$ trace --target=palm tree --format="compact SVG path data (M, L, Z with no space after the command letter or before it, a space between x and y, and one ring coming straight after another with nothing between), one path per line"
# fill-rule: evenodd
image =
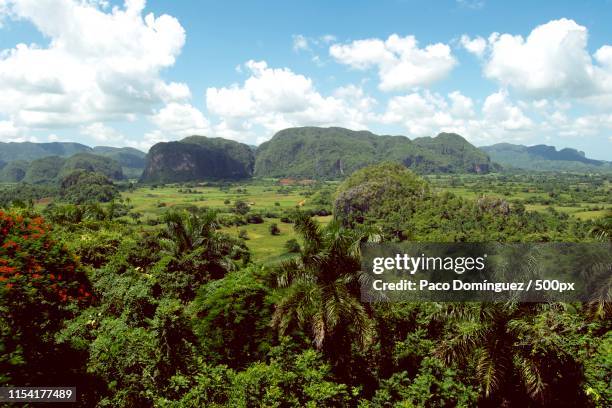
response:
M436 350L436 354L448 363L456 363L472 368L487 398L494 398L497 391L505 389L500 395L515 395L518 400L521 389L515 386L521 383L524 394L530 399L541 399L545 393L550 393L550 384L555 378L566 377L570 383L580 381L573 379L573 373L581 371L573 367L574 361L564 348L563 326L559 317L563 315L562 304L474 303L442 305L434 317L447 325L448 330ZM572 388L565 387L566 392L572 392ZM557 390L564 387L557 384Z
M215 213L208 211L200 215L193 213L170 211L164 215L163 220L166 225L160 244L164 250L179 259L195 249L204 246L213 246L216 242L215 236L218 226Z
M225 235L218 232L218 225L215 212L209 211L194 213L171 211L164 215L165 229L161 231L159 243L163 253L172 257L177 261L174 269L184 271L194 276L195 284L203 282L211 278L217 279L222 277L228 272L237 268L233 261L244 257L245 253L244 248L240 247L236 241Z
M612 211L608 211L605 216L594 221L589 233L597 239L603 241L612 240Z
M333 222L322 228L314 220L302 213L296 215L295 229L303 241L303 247L298 256L280 265L277 271L277 282L279 287L285 289L282 299L278 304L273 315L272 324L278 331L281 336L286 334L290 328L298 328L310 335L317 349L338 358L350 350L350 339L354 337L363 348L373 339L374 330L369 308L360 302L360 280L365 276L361 271L359 253L360 243L377 238L366 230L348 230Z

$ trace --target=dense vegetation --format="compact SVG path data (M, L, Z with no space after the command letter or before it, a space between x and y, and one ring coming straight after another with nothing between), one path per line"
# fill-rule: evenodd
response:
M100 156L107 157L114 160L120 164L126 176L133 178L139 178L145 165L145 153L133 148L126 147L120 148L99 146L92 148L81 144L64 142L42 143L23 142L21 143L0 143L0 182L18 182L23 180L29 162L52 156L67 158L80 153L87 153Z
M29 163L19 161L8 163L0 172L0 182L6 182L13 183L22 181L29 184L46 184L59 182L63 178L74 171L81 170L100 173L112 179L119 180L124 178L121 166L118 162L110 158L87 153L79 153L72 156L65 158L58 156L50 156L35 160Z
M106 204L79 201L76 186L91 185L101 202L109 185L97 172L74 172L62 183L43 192L44 186L13 185L2 193L22 200L0 202L0 287L0 384L77 385L80 406L147 407L357 406L361 407L422 406L609 406L612 345L610 304L544 304L362 303L359 292L360 266L358 244L365 241L415 240L438 241L610 241L612 213L588 222L556 210L529 211L523 201L532 198L551 200L550 205L584 199L606 209L610 192L609 178L582 176L539 177L535 176L433 176L427 181L394 162L359 170L340 184L285 185L271 182L188 184L137 188L123 184L123 195ZM261 244L276 245L281 257L262 250ZM259 251L270 256L264 262Z
M191 136L178 142L158 143L151 148L147 156L146 167L140 181L147 182L159 182L163 183L213 179L239 179L251 177L253 173L254 153L250 147L244 144L220 138L208 138L201 136Z
M138 179L141 175L145 167L146 161L145 162L146 153L136 149L127 147L120 148L112 147L97 146L93 148L92 153L98 155L113 159L121 165L124 175L128 178Z
M527 146L505 143L502 143L480 148L489 155L494 161L499 163L506 167L526 170L553 171L594 172L612 172L612 163L604 161L595 160L587 158L584 153L571 148L567 148L557 151L555 147L543 145Z
M8 162L17 161L31 161L45 157L52 156L68 157L78 153L90 152L91 148L82 144L77 143L65 142L38 143L30 142L10 142L8 143L0 142L0 161Z
M362 167L388 160L399 162L420 173L465 173L469 172L486 173L493 169L489 157L457 134L441 134L434 138L420 138L413 141L403 136L378 136L366 131L354 131L342 128L326 128L304 127L287 129L277 133L271 140L260 145L257 150L257 159L255 165L256 176L315 178L330 179L345 176Z
M427 183L399 164L383 164L373 169L368 167L355 173L339 186L337 198L334 205L336 217L348 226L365 223L379 225L386 234L400 240L407 239L426 242L484 242L489 241L568 242L586 239L587 231L580 226L580 220L554 212L527 213L523 204L512 205L502 198L483 196L474 201L464 199L448 192L436 193L432 191Z

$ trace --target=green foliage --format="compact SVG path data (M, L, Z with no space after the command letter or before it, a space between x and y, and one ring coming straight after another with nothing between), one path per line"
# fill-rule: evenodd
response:
M491 156L492 160L510 168L515 168L527 170L546 171L598 172L607 173L612 173L612 162L607 162L585 158L585 154L574 149L566 148L558 151L552 146L541 145L531 146L515 145L507 143L501 143L480 148Z
M33 205L35 201L45 198L54 196L58 194L58 188L53 185L30 185L21 183L16 185L11 185L4 187L0 187L0 207L8 208L14 203L21 203L21 206L27 205L29 206Z
M360 407L385 407L390 406L413 407L420 407L424 406L435 407L460 406L460 407L473 406L477 405L479 393L475 386L466 384L459 371L448 366L438 359L428 356L423 358L416 374L413 378L405 371L393 374L389 379L383 380L371 402L363 402Z
M334 216L345 225L363 224L369 221L384 221L384 228L391 231L396 236L401 237L404 232L401 228L425 202L431 198L432 194L427 183L409 170L398 164L390 163L385 163L363 169L355 173L339 186L334 207Z
M281 231L276 223L271 223L269 227L270 234L273 235L279 235Z
M16 161L31 161L49 156L55 156L68 157L78 153L89 152L90 148L82 144L66 142L38 143L29 142L17 143L6 143L0 142L0 160L7 162Z
M97 146L92 149L94 154L110 158L116 161L122 166L122 170L125 176L129 178L140 178L146 162L145 161L146 153L136 149L128 147L121 148Z
M234 368L244 367L251 362L263 359L274 339L269 323L273 310L273 296L264 279L260 276L261 272L254 268L248 268L240 271L231 272L222 279L213 281L201 287L190 308L193 318L194 330L205 353L212 356L215 361L224 363Z
M348 406L350 399L350 395L347 385L337 383L332 381L329 365L324 363L319 353L312 350L306 350L299 354L287 356L287 350L283 350L282 357L273 357L269 364L258 362L250 366L245 370L236 374L233 381L229 402L229 406L242 407L260 406L273 407L295 407Z
M250 207L249 204L244 201L240 200L236 200L234 204L232 211L240 215L245 215L250 211Z
M351 355L351 340L355 342L361 349L368 347L373 339L374 331L369 308L361 303L359 281L362 275L359 254L359 245L363 242L376 239L369 231L344 229L336 223L332 223L322 228L308 216L298 213L296 217L295 228L304 242L304 246L298 258L292 258L282 263L276 272L278 286L284 289L273 316L272 323L281 337L299 330L307 334L313 341L317 349L323 351L326 357L332 359L336 371L346 373Z
M78 371L73 365L79 363L78 359L70 349L61 348L54 344L53 337L64 321L74 315L77 307L89 304L91 297L91 289L87 277L74 257L56 238L42 218L28 213L6 212L0 211L0 328L0 383L16 385L45 382L57 384L62 376L73 378L71 370ZM59 361L66 356L75 360L63 364Z
M301 251L301 247L299 243L296 239L292 238L293 239L288 240L285 245L285 249L290 253L298 253Z
M330 179L343 177L362 167L388 160L401 163L419 172L426 173L447 172L472 172L485 173L493 169L488 156L457 135L441 134L435 138L423 138L412 141L405 137L379 136L366 131L353 131L337 127L331 128L302 127L286 129L279 132L269 141L264 143L258 147L255 165L255 175L265 177L289 177Z
M10 183L14 183L21 182L24 178L26 174L28 167L28 162L24 161L11 161L1 168L0 169L0 182Z
M141 181L149 183L156 182L164 183L211 179L238 179L250 177L253 173L254 155L252 149L244 144L220 138L208 138L201 136L191 136L178 142L158 143L151 148L147 156L147 163Z
M32 184L46 184L55 183L76 170L81 170L101 173L110 178L118 180L123 178L122 170L119 164L111 159L87 153L80 153L68 158L64 158L57 156L52 156L46 157L32 161L28 167L23 181Z
M553 210L546 213L525 212L524 206L513 206L503 199L492 197L482 196L475 201L463 199L447 192L439 193L432 191L427 182L397 164L385 163L363 169L355 173L340 185L334 207L334 216L345 225L374 224L381 228L384 235L389 239L404 240L408 239L433 242L445 242L460 241L481 242L489 240L514 242L527 241L555 241L570 242L587 238L588 232L585 225L574 219Z
M109 202L117 198L119 194L118 190L111 180L102 173L92 172L81 170L76 170L63 177L60 183L60 194L63 200L72 203L77 204L101 202Z
M606 209L609 181L601 176L486 175L432 176L426 181L397 163L387 163L357 171L337 188L336 219L309 216L331 209L334 182L280 187L273 181L264 180L238 184L214 183L132 189L108 204L69 204L55 201L44 209L52 228L33 214L51 195L45 186L9 185L0 196L8 204L20 193L29 198L3 215L0 230L0 273L0 383L19 385L77 385L80 406L135 407L298 407L588 406L608 407L610 398L610 306L605 302L586 304L361 303L359 245L365 241L413 239L429 241L478 240L522 241L539 240L584 241L607 240L607 220L583 222L563 211L564 205L573 200ZM266 216L263 224L246 224L245 216L229 212L225 200L250 202L248 215ZM236 237L241 229L251 235L247 245L265 255L266 266L252 263L245 242ZM270 225L281 215L296 226L277 223L281 236L270 235ZM533 211L529 200L546 200L556 208ZM43 269L35 274L18 272L36 264ZM135 223L130 214L143 213L146 223ZM224 213L220 219L203 205Z
M238 269L238 260L245 264L249 259L249 253L243 243L217 231L216 213L208 211L200 214L170 211L164 216L165 228L161 233L160 245L165 256L156 271L159 282L166 291L173 293L183 300L192 299L198 287L209 280L222 278L227 272Z

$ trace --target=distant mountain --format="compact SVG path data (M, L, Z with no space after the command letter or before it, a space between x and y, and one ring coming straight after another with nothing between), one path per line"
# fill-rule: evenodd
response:
M260 145L256 152L255 175L272 177L331 178L339 178L364 166L385 161L399 162L420 173L485 173L491 171L494 167L488 156L458 135L443 133L434 138L421 138L413 141L403 136L379 136L367 131L354 131L342 128L301 127L286 129L279 132L270 140Z
M0 182L15 183L21 181L25 176L29 163L25 161L12 161L8 163L4 163L0 170Z
M569 148L565 148L558 151L552 146L542 145L528 146L505 143L501 143L490 146L481 147L481 150L489 154L492 160L501 164L506 167L519 169L539 171L573 171L584 172L582 171L608 172L612 171L612 162L596 160L587 158L583 152Z
M24 182L32 184L36 184L55 183L65 176L78 169L101 173L112 179L119 180L124 178L120 164L116 161L110 158L87 153L79 153L67 158L56 156L49 156L38 159L31 162L21 161L11 161L0 170L0 182Z
M25 161L30 161L45 157L52 156L68 157L78 153L89 152L93 149L85 145L77 143L67 142L36 143L30 142L10 142L8 143L0 142L0 161L9 162L22 160Z
M202 136L191 136L177 142L164 142L153 145L146 157L146 166L141 178L141 182L158 182L162 183L177 182L211 179L241 179L253 176L254 156L253 150L248 145L220 138L209 138Z
M136 149L128 147L119 148L113 147L97 146L93 148L93 153L99 155L113 159L121 164L124 175L128 178L140 178L145 167L146 163L146 153Z
M134 178L139 178L145 166L145 159L146 153L136 149L127 147L122 148L99 146L92 148L83 144L67 142L39 143L26 142L20 143L13 142L7 143L0 142L0 173L7 163L18 161L24 161L29 162L47 157L54 156L67 158L79 153L87 153L110 158L115 160L120 163L123 168L123 172L129 177ZM0 179L6 178L5 175L0 175Z

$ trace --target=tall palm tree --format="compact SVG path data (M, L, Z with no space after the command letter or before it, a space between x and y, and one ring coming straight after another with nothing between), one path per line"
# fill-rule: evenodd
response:
M218 225L215 212L209 211L195 213L171 211L164 215L163 219L166 225L160 236L160 245L163 252L175 258L178 263L178 269L201 275L203 280L210 278L216 279L222 277L229 271L236 269L234 261L243 256L244 249L238 246L236 241L217 231Z
M285 289L282 299L277 306L273 315L272 324L278 331L280 335L285 335L291 328L298 328L310 335L317 349L337 356L350 349L350 339L355 338L361 346L365 346L373 339L374 330L368 307L360 302L360 280L365 276L362 272L359 255L360 243L378 238L371 231L343 229L338 223L333 222L322 228L314 220L302 213L296 215L295 229L303 241L303 247L298 256L280 265L277 271L277 282L279 287Z
M473 303L441 305L439 311L434 316L447 325L446 334L437 347L436 354L447 362L461 364L472 368L487 398L492 398L498 390L509 387L514 390L501 393L507 395L520 391L515 384L522 384L523 390L530 399L540 400L546 393L550 393L550 382L559 377L560 372L572 382L572 369L573 359L564 348L563 325L563 304Z
M173 255L177 258L180 258L191 251L199 247L206 246L212 246L216 241L215 237L218 226L215 213L210 211L205 212L201 215L193 213L174 211L169 211L162 217L166 225L160 244L165 251Z

